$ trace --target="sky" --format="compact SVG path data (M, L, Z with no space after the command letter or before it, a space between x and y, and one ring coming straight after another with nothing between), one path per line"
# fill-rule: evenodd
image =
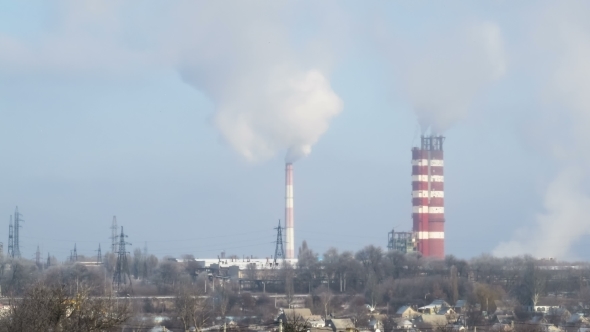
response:
M284 161L294 161L296 249L304 239L311 249L321 254L331 247L356 251L369 244L385 247L389 230L411 230L411 149L424 131L445 134L445 252L465 259L487 253L500 256L531 255L564 259L590 259L586 245L590 237L590 219L585 211L590 204L590 23L586 18L590 5L580 1L497 1L474 2L292 1L205 2L185 1L56 1L0 2L0 154L0 210L6 215L0 236L7 250L9 216L17 206L22 214L21 251L24 257L33 258L37 247L64 261L76 244L79 254L93 256L100 243L103 253L110 249L110 226L114 215L124 228L132 249L145 247L159 257L191 254L198 258L215 257L224 250L229 254L269 257L274 254L277 222L284 217Z

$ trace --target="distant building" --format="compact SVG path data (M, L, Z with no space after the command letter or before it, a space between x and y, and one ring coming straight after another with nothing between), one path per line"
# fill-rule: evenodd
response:
M467 307L467 301L465 300L458 300L455 305L454 308L455 312L458 313L462 313Z
M309 308L297 308L293 309L282 309L278 316L277 321L282 320L283 323L295 321L305 322L310 327L325 327L325 322L320 315L313 315Z
M416 317L421 315L418 311L414 310L411 306L403 306L398 309L394 317L398 317L408 319L413 319Z
M416 318L416 323L421 323L434 328L439 327L446 326L448 323L447 319L445 315L437 315L432 314L428 315L422 315Z
M451 308L450 304L443 300L437 299L439 300L434 300L433 302L428 305L418 308L418 312L425 315L434 315L439 313L442 309Z

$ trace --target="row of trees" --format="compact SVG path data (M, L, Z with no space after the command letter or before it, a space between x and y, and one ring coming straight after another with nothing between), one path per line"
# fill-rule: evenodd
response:
M0 331L61 331L65 332L72 331L109 331L131 318L131 307L128 300L120 300L110 297L101 297L93 296L90 288L77 286L74 291L70 285L49 282L45 280L29 286L19 298L10 297L8 307L0 317Z
M316 253L304 242L299 251L298 262L295 266L288 265L268 273L246 272L244 278L253 280L231 281L214 277L220 271L209 271L214 274L213 278L199 268L195 261L188 259L181 263L166 259L160 260L137 249L128 259L130 276L135 280L133 288L125 291L138 295L166 295L177 294L179 289L185 289L180 293L207 295L216 302L208 307L216 308L216 314L224 316L228 311L249 308L241 297L245 289L254 292L267 291L286 294L287 304L293 301L294 294L310 294L310 306L320 314L326 315L342 306L336 302L346 299L345 307L350 309L348 315L354 316L354 311L363 306L396 308L408 304L423 305L435 299L444 299L452 303L460 299L466 299L472 305L479 304L482 310L491 312L495 310L495 301L510 295L524 306L535 305L542 296L553 293L574 296L586 301L590 299L590 290L587 283L590 276L590 270L586 263L576 263L574 268L566 268L574 263L563 263L563 268L553 269L558 263L535 260L531 257L500 258L484 255L467 261L450 256L443 260L428 259L416 254L402 254L398 252L384 252L381 248L370 246L356 252L340 252L333 248L320 255ZM44 269L30 261L24 260L6 261L0 264L0 284L3 295L22 296L33 285L42 282L46 284L67 285L69 292L73 292L72 288L87 290L89 296L107 296L111 294L111 282L116 260L114 255L106 253L102 266L94 267L71 263L51 266ZM204 321L203 316L198 319L193 316L187 322L195 326L197 320ZM185 303L184 307L203 306L203 303Z

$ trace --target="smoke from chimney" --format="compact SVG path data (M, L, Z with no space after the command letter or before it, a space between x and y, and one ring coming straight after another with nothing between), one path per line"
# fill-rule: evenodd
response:
M282 5L249 4L229 9L225 6L207 5L207 11L194 11L198 17L192 19L194 27L190 44L180 50L178 68L183 80L205 94L213 102L214 112L211 121L219 131L223 140L245 159L252 162L262 162L288 150L287 159L291 163L310 153L312 147L327 130L332 119L342 111L343 103L331 86L325 70L315 65L310 66L306 63L305 54L299 54L289 43L288 31L284 31L284 24L278 20ZM224 15L210 16L218 11ZM243 13L252 13L256 19ZM178 33L186 34L185 30ZM209 18L216 17L216 21Z
M473 99L488 85L504 76L506 69L506 60L501 29L497 24L490 22L480 22L473 24L469 24L456 31L443 31L428 38L421 39L421 44L407 44L381 33L381 43L391 62L395 77L401 79L396 86L400 86L403 94L410 103L424 132L431 127L432 133L441 134L453 125L467 116Z

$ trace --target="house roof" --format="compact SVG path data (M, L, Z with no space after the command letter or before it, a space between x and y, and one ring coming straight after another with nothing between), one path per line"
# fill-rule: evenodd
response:
M550 332L557 332L564 331L559 327L557 327L553 325L549 325L548 327L547 325L547 331Z
M406 319L403 319L397 322L396 322L398 326L403 327L412 327L413 325L414 324L410 321Z
M583 313L575 313L574 315L573 313L567 321L567 323L574 323L582 322L584 323L588 321L587 318L585 318Z
M443 326L447 324L447 320L445 316L443 315L423 315L418 318L418 320L424 322L422 323L428 324L434 326Z
M437 313L439 315L453 314L456 312L453 310L454 309L449 307L447 308L442 307Z
M310 330L310 332L332 332L332 328L328 327L311 327Z
M508 323L513 320L514 320L514 315L508 314L504 315L498 314L500 315L496 315L496 317L499 323L504 323L504 324Z
M546 317L540 316L533 316L530 321L532 323L536 324L543 323L547 323L547 319L544 318Z
M409 306L403 306L399 308L396 313L397 315L401 315L409 309L413 311L413 309Z
M430 303L431 304L418 308L421 309L425 309L442 308L451 307L446 301L442 300L438 299L440 300L435 300Z
M495 300L494 302L497 311L509 311L513 310L516 305L516 304L514 301L510 300Z
M455 308L462 308L466 306L467 305L467 301L465 300L457 300L456 305L455 303Z
M314 316L309 308L296 308L294 309L283 309L283 314L289 319L301 317L301 318L306 319L315 318L315 316Z
M331 319L329 322L329 324L333 326L336 330L344 330L347 328L354 328L354 325L351 319L347 318L343 319Z

